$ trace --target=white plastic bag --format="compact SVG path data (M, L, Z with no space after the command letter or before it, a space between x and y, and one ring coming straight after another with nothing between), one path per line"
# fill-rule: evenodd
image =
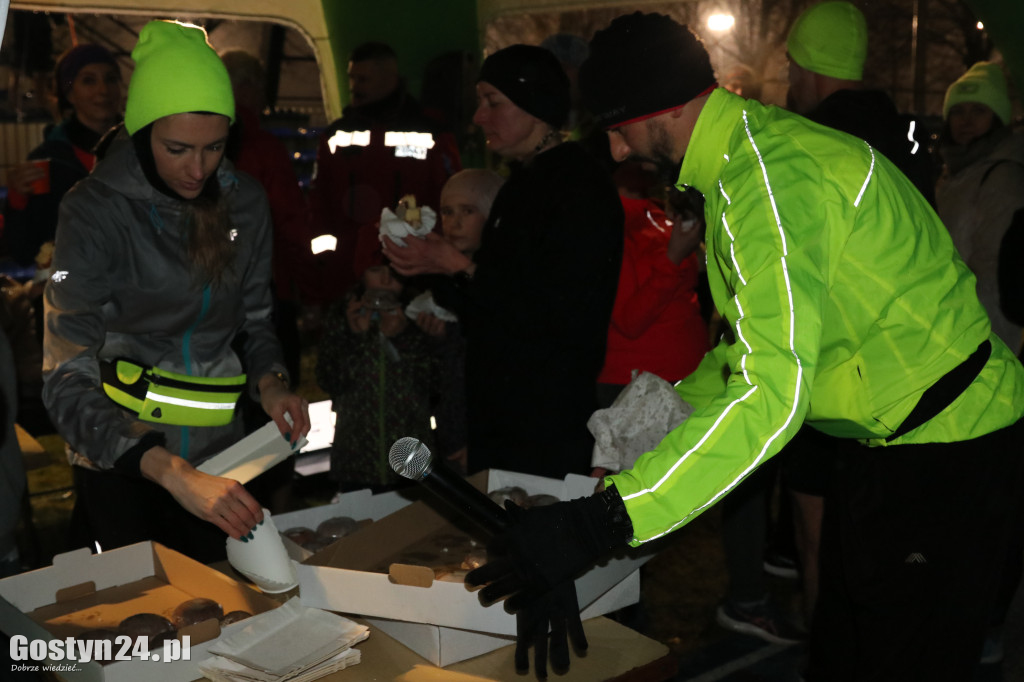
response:
M631 468L640 455L653 449L672 431L694 412L694 408L680 397L669 382L649 372L639 372L617 397L611 407L595 411L588 421L588 428L596 440L591 465L613 471L620 471Z

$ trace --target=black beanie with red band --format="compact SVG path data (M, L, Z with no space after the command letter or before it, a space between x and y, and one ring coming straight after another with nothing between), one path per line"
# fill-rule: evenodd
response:
M679 107L714 88L716 83L708 54L699 38L685 26L664 15L636 12L618 18L591 39L589 57L580 68L579 84L584 103L599 126L608 129Z

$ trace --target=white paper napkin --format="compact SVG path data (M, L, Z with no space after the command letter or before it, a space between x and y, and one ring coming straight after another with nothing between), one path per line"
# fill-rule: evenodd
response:
M414 236L423 237L431 231L436 223L437 216L433 209L423 205L420 209L420 226L414 226L404 221L388 208L382 209L379 232L380 238L389 237L392 241L400 246L407 246L402 237Z
M433 315L439 319L448 322L456 322L458 318L455 314L440 306L435 302L432 296L432 292L428 291L419 295L407 304L405 311L406 316L414 321L421 312L425 312Z
M245 627L217 642L209 651L216 656L201 663L199 668L207 675L222 675L231 680L254 680L261 682L312 680L333 671L360 662L359 653L350 653L352 646L368 637L369 629L341 616L318 609L302 606L297 598L292 598L281 607L247 619Z

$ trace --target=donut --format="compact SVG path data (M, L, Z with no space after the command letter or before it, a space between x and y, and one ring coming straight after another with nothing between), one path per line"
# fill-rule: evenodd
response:
M174 625L165 617L151 613L140 613L128 617L121 621L117 631L119 635L127 635L134 641L141 637L147 637L151 649L155 638L162 642L161 636L167 633L174 635L175 631Z
M78 635L76 639L82 641L93 641L97 643L107 641L111 643L110 656L109 659L98 645L93 647L93 658L101 663L105 663L110 661L118 650L115 639L119 635L116 631L104 628L93 629L87 630Z
M219 603L207 598L194 598L179 604L174 610L171 616L171 620L175 627L179 629L211 619L220 619L224 614L223 609Z
M318 538L330 538L333 540L346 536L354 532L358 529L358 523L353 519L346 516L341 516L328 519L319 524L316 531Z
M495 503L504 508L504 504L506 500L510 500L521 507L527 506L528 495L523 488L516 486L511 486L493 490L488 495Z
M306 527L295 527L283 531L283 535L297 544L301 547L308 549L308 545L316 540L317 536L315 531Z
M252 616L252 614L243 610L235 610L224 615L220 620L220 625L223 627L246 619Z

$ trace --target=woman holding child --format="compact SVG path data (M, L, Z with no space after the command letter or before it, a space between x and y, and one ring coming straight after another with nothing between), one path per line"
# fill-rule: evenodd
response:
M466 337L466 391L468 410L468 471L497 468L559 478L570 472L589 474L593 442L585 423L596 408L596 379L601 369L622 254L622 209L615 187L599 163L577 144L563 141L560 131L569 113L569 82L555 56L542 48L517 44L494 53L483 63L477 87L478 107L473 121L481 127L490 149L508 161L513 171L496 196L483 232L481 247L472 259L436 234L421 240L408 240L405 248L385 240L384 251L398 273L440 275L430 286L439 304L457 313Z

